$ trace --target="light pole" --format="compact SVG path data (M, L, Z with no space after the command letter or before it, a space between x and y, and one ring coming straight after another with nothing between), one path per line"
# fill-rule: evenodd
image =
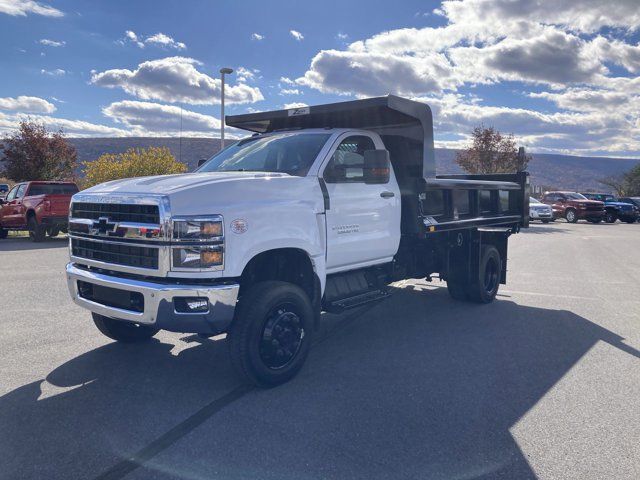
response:
M233 73L233 69L224 67L220 69L221 79L221 136L221 149L224 149L225 141L224 133L225 123L225 74L229 74Z

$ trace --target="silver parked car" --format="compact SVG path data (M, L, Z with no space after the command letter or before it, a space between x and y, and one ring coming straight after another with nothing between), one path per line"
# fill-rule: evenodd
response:
M551 206L547 205L532 197L530 197L530 210L529 214L530 220L539 220L545 223L549 223L550 221L554 221L553 212Z

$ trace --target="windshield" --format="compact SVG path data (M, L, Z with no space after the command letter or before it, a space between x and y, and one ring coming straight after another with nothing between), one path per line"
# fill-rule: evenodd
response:
M530 197L530 204L540 204L543 203L538 200L532 197Z
M565 196L570 199L579 200L586 200L587 198L581 194L577 193L566 193Z
M215 155L196 171L201 172L246 171L269 172L279 172L299 176L305 176L325 143L329 138L331 134L299 133L283 133L265 136L251 137L240 141Z

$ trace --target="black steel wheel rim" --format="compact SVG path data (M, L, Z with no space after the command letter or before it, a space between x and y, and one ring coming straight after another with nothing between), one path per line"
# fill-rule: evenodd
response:
M265 366L272 370L282 369L291 363L297 355L300 349L305 333L300 316L293 304L289 303L284 303L278 305L271 310L267 316L263 329L260 341L260 357Z
M484 288L487 293L492 293L496 286L498 281L498 268L496 260L493 258L489 258L485 267L484 276Z

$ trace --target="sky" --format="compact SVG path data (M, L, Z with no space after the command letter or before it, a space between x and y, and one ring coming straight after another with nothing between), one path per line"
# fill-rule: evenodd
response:
M121 0L0 0L0 134L10 133L21 119L32 118L52 129L62 128L68 136L218 136L220 127L220 67L231 67L235 72L227 77L225 93L227 115L351 100L392 93L427 103L433 111L436 146L456 148L465 146L475 125L493 126L504 133L512 133L529 151L640 158L640 0L458 0L432 1L326 0L322 2L279 1Z

